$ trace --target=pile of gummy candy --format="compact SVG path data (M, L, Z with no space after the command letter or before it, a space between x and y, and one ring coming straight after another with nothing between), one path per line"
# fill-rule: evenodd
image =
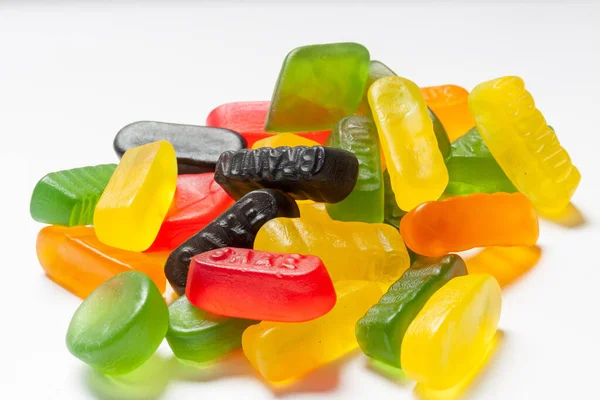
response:
M371 58L366 48L353 42L296 47L285 59L270 102L240 102L221 105L210 113L204 126L139 121L120 129L113 142L121 163L85 167L50 173L40 180L33 191L30 210L34 220L49 224L37 236L37 256L48 277L84 300L72 318L65 340L70 353L104 374L115 375L131 372L150 358L165 338L179 361L204 364L241 347L250 364L269 382L280 382L303 376L359 347L369 357L402 370L406 376L436 390L455 386L481 362L495 337L501 310L502 269L513 267L503 254L470 264L454 253L474 248L528 249L535 245L539 234L537 214L550 215L566 208L581 178L519 77L504 77L481 83L470 93L455 85L421 88ZM169 285L179 297L169 305Z

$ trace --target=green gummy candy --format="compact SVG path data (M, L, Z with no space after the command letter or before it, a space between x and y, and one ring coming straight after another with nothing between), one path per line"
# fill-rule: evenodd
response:
M274 91L264 129L269 132L300 132L331 129L342 118L354 114L361 100L367 79L370 56L368 50L362 45L355 43L335 43L299 47L291 51L285 59Z
M396 73L389 68L388 66L381 62L376 60L371 60L369 65L367 81L360 104L357 111L361 115L368 116L372 118L372 115L369 103L368 102L368 91L371 85L377 80L385 77L392 76L396 76Z
M448 136L446 131L442 123L433 111L427 106L430 118L433 124L434 133L436 137L439 149L442 155L445 160L449 158L451 154L451 143Z
M446 194L451 196L472 194L475 193L491 193L502 192L513 193L517 190L500 167L485 144L476 127L474 127L464 135L454 141L451 145L451 156L446 160L449 176L449 183L445 191Z
M377 80L386 77L398 75L388 67L388 66L381 62L376 60L372 60L369 65L369 68L367 81L361 102L356 113L372 118L372 115L368 101L368 91L371 85ZM445 160L450 156L450 141L446 131L442 123L432 110L428 107L429 116L433 124L434 133L436 137L439 149Z
M400 360L401 345L403 337L409 325L432 295L452 278L467 274L466 265L460 256L453 254L434 258L423 257L414 262L398 281L394 283L379 301L356 323L356 338L363 352L369 357L396 367L401 367Z
M173 352L177 358L183 361L195 363L203 363L220 357L241 346L242 332L249 326L260 322L236 318L231 318L212 314L194 306L183 296L173 302L169 308L170 319L166 338Z
M150 358L164 338L168 328L169 312L160 292L147 275L136 270L119 274L101 285L88 296L76 311L70 323L66 338L67 347L73 355L103 373L113 375L125 374L134 370Z
M343 119L335 126L327 140L326 145L352 152L359 160L359 170L357 182L350 195L338 203L326 204L326 209L330 217L335 220L346 221L355 221L373 223L381 223L384 218L384 193L380 145L376 127L372 119L362 116L351 116Z
M405 211L401 210L398 206L395 198L395 194L392 188L389 173L387 169L383 172L384 192L384 223L388 224L398 229L400 225L400 221L406 213Z
M106 164L72 169L49 173L40 180L35 187L30 201L30 213L33 219L39 222L60 225L71 226L88 225L92 224L95 207L115 169L116 164Z

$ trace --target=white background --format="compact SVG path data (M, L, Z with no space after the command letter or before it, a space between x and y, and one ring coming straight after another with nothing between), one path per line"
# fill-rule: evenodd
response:
M203 125L207 113L222 102L269 99L284 55L295 46L322 42L357 41L368 47L372 56L422 86L452 83L471 88L479 82L511 73L521 76L584 177L573 201L587 221L575 229L541 221L542 260L530 273L504 291L504 305L500 325L505 337L488 367L467 390L466 397L492 399L559 398L597 398L600 331L598 321L600 181L599 119L600 107L600 8L597 3L489 4L373 3L365 5L340 1L324 4L304 1L304 5L255 4L248 2L143 4L106 5L100 2L56 4L16 2L0 4L0 137L1 211L0 233L3 291L0 295L0 398L81 399L107 395L106 382L94 378L87 367L69 354L64 344L65 329L80 300L46 279L35 257L35 237L41 226L30 219L28 210L31 191L38 179L50 171L116 161L111 139L124 124L143 119ZM161 387L159 376L172 377L161 396L175 399L260 398L414 398L413 383L390 380L368 367L366 358L357 351L340 361L316 372L288 389L269 389L238 354L203 372L177 374L166 345L160 351L168 361L156 363L159 371L152 381Z

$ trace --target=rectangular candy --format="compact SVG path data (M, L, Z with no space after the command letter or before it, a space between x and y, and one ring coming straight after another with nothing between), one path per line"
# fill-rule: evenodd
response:
M240 199L210 223L175 249L170 255L165 265L165 274L175 292L181 295L185 292L190 262L195 255L211 250L226 247L252 248L256 233L268 221L277 217L299 217L298 207L294 200L283 192L267 189L253 191Z
M94 224L98 238L102 243L122 249L134 251L143 251L149 248L156 237L162 223L168 211L176 189L177 173L177 162L175 150L169 142L162 140L128 150L124 155L114 173L96 207L94 215Z
M284 60L275 88L265 126L265 131L276 132L301 132L311 130L331 129L341 118L354 114L360 102L367 80L370 57L368 50L362 45L355 43L333 43L298 47L290 52Z
M186 292L186 296L192 304L202 309L219 315L257 320L292 322L299 322L314 319L328 312L335 305L336 297L333 285L322 261L317 257L308 255L273 253L229 247L204 252L194 257L190 264Z
M180 175L177 179L176 189L173 201L156 237L149 251L167 250L171 251L180 245L211 222L234 203L233 199L213 180L214 173Z
M154 282L160 291L164 293L166 282L163 270L163 262L152 254L133 252L115 248L102 244L97 238L92 227L73 227L49 226L44 228L39 232L36 245L38 260L48 276L57 283L81 298L85 298L95 289L109 279L122 272L134 270L146 273Z
M403 337L409 325L432 295L445 284L456 276L462 276L467 274L465 263L460 256L453 254L438 258L423 258L416 261L405 272L399 280L393 284L381 298L356 324L356 334L359 345L365 354L372 358L390 365L400 368L401 346Z
M381 297L381 290L377 284L364 281L343 281L335 284L337 295L337 303L329 313L317 319L301 323L262 322L247 328L242 337L242 345L245 355L256 370L268 381L279 382L299 377L342 356L357 347L354 329L355 322Z
M402 210L409 211L423 202L437 200L442 194L448 182L448 172L444 162L444 158L439 148L433 125L425 102L417 85L409 80L396 76L391 76L374 81L369 90L369 102L379 134L382 147L397 203Z
M371 119L363 116L350 116L339 121L328 138L327 146L334 147L351 152L357 157L359 166L357 181L350 195L340 202L326 205L327 211L333 220L378 223L382 222L384 217L383 200L384 192L379 138L376 127Z
M107 185L116 168L116 164L106 164L53 172L48 174L41 179L34 188L30 204L30 213L33 219L39 222L51 224L70 226L87 225L92 224L94 211L96 205Z
M205 172L213 172L220 154L225 151L236 151L247 147L245 138L230 129L149 121L138 121L130 124L121 129L114 139L113 146L118 156L122 157L125 152L132 148L160 140L165 140L173 145L177 157L179 174L197 174Z
M231 197L238 199L253 190L261 188L266 188L282 190L297 200L304 200L309 199L313 201L335 203L341 201L349 195L356 184L358 173L358 161L355 155L344 150L321 146L308 147L302 146L293 147L261 148L253 150L247 149L236 152L224 152L219 159L215 175L215 179Z
M403 217L400 224L400 230L407 246L418 254L432 257L441 256L449 252L457 252L477 247L500 246L530 246L535 245L539 236L538 218L530 201L520 193L496 193L494 194L476 194L454 197L440 201L424 203L412 210Z
M270 101L250 101L248 102L235 102L223 104L217 107L210 112L206 120L206 125L216 127L227 128L239 133L246 139L248 147L253 147L255 142L259 140L275 136L276 134L266 132L264 128L267 115L269 111ZM325 131L305 132L298 132L297 135L317 142L323 146L331 130L323 130Z
M389 287L409 266L409 258L403 240L397 229L385 224L373 224L354 222L326 221L302 217L300 218L277 218L266 223L258 232L254 245L255 250L286 253L311 254L320 258L324 263L333 281L350 280L366 280L380 282Z

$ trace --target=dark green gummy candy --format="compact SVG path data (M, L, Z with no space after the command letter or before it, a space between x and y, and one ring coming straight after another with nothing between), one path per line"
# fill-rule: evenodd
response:
M398 281L393 284L383 296L378 303L371 307L364 317L359 320L356 325L356 334L357 340L363 352L369 357L396 367L400 367L400 355L402 339L409 325L432 295L453 277L467 275L466 265L460 256L453 254L435 258L423 257L414 262Z

